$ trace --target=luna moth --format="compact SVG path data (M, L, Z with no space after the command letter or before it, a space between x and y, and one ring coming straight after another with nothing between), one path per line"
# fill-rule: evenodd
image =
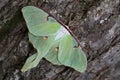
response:
M33 56L28 57L23 67L22 67L21 71L24 72L32 68L36 67L42 58L44 58L46 59L52 63L56 65L64 65L72 68L80 72L84 72L86 70L87 66L87 59L85 54L82 50L80 46L76 47L75 47L78 43L74 37L73 39L73 37L67 29L70 27L65 28L64 25L62 25L53 18L49 18L47 21L46 18L49 14L42 10L36 7L32 6L27 6L22 9L22 11L23 15L27 25L29 31L28 35L29 37L29 41L31 42L33 46L37 51L37 52L32 55Z

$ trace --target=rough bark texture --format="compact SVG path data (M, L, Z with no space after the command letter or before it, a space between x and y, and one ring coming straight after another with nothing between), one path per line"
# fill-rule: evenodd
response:
M0 80L120 80L120 0L0 0ZM61 20L67 25L70 27L70 28L79 39L86 53L88 61L88 67L85 73L80 73L70 68L63 66L57 66L50 63L44 59L43 59L37 67L30 70L24 73L23 74L20 70L28 56L29 56L34 53L34 48L29 44L27 33L28 33L25 22L21 14L21 8L25 6L27 5L31 5L44 8L45 9L50 11L55 12L57 18Z

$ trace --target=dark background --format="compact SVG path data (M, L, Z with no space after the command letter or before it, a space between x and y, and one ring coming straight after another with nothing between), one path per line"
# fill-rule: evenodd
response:
M120 0L0 0L0 80L120 80ZM70 68L63 66L57 66L50 63L47 60L43 59L41 61L37 67L30 70L24 73L23 74L20 70L24 64L24 63L28 56L29 56L35 52L35 51L31 44L29 43L27 34L28 32L25 22L22 15L21 10L24 6L28 6L26 5L31 5L43 8L44 9L51 12L54 15L60 20L70 27L70 28L80 41L82 46L86 53L88 61L88 66L86 72L82 73L80 73Z

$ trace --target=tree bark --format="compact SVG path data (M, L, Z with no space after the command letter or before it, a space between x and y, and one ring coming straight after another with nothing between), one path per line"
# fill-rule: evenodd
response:
M0 80L120 80L120 0L0 0L0 70ZM67 25L68 25L73 32L78 38L87 56L88 62L88 66L86 72L82 73L80 73L70 68L64 66L60 66L54 65L48 62L47 60L43 59L41 61L37 67L30 70L24 73L23 74L20 70L24 64L24 63L28 56L29 56L35 52L34 48L32 46L29 42L27 33L28 33L25 22L21 13L21 8L22 8L29 5L31 5L35 6L40 7L49 11L55 12L54 14L58 19L62 21Z

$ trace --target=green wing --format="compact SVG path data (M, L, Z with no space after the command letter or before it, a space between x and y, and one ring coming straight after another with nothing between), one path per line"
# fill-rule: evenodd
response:
M72 52L72 54L71 54L71 67L73 67L74 69L81 72L84 72L86 69L87 68L87 59L86 56L79 46L78 48L74 48L73 52ZM75 55L74 54L75 54ZM74 55L74 56L73 56Z
M59 47L58 49L59 42L57 41L55 42L54 43L54 44L49 51L45 57L47 60L56 65L61 65L61 64L58 59L58 53Z
M34 36L33 34L29 33L28 36L29 34L29 39L30 41L33 45L36 50L37 48L37 53L34 54L28 58L22 69L23 72L28 70L29 69L30 69L37 66L41 59L46 56L46 55L50 49L53 44L52 41L55 39L53 37L49 37L45 40L46 39L42 39L44 38L39 36Z
M23 15L27 24L27 26L29 30L29 32L36 36L46 36L50 35L55 34L60 27L60 24L58 23L54 20L49 19L51 20L49 21L47 21L47 18L48 14L38 8L31 6L26 6L28 7L24 7L22 10Z
M71 43L72 39L70 35L66 35L65 37L60 40L59 50L58 55L58 59L62 64L66 65L70 63L70 59L71 55L68 55L72 53L72 50L73 44Z
M80 47L76 48L74 48L74 47L76 43L74 42L72 37L70 36L72 35L67 35L67 36L63 38L60 42L59 49L60 47L58 55L58 60L63 64L67 66L71 67L80 72L84 72L86 69L87 65L87 61L86 57L84 53L81 49Z
M24 65L21 70L23 72L24 72L32 68L37 66L38 63L34 62L36 58L37 54L37 53L33 54L32 56L28 57Z
M34 36L33 34L29 33L28 36L29 36L29 40L33 45L34 48L37 49L38 53L40 52L38 51L46 53L47 52L48 52L50 48L53 44L54 38L54 36L48 36L47 40L46 38L45 40L44 37L40 36ZM47 37L47 36L46 35L46 37Z

